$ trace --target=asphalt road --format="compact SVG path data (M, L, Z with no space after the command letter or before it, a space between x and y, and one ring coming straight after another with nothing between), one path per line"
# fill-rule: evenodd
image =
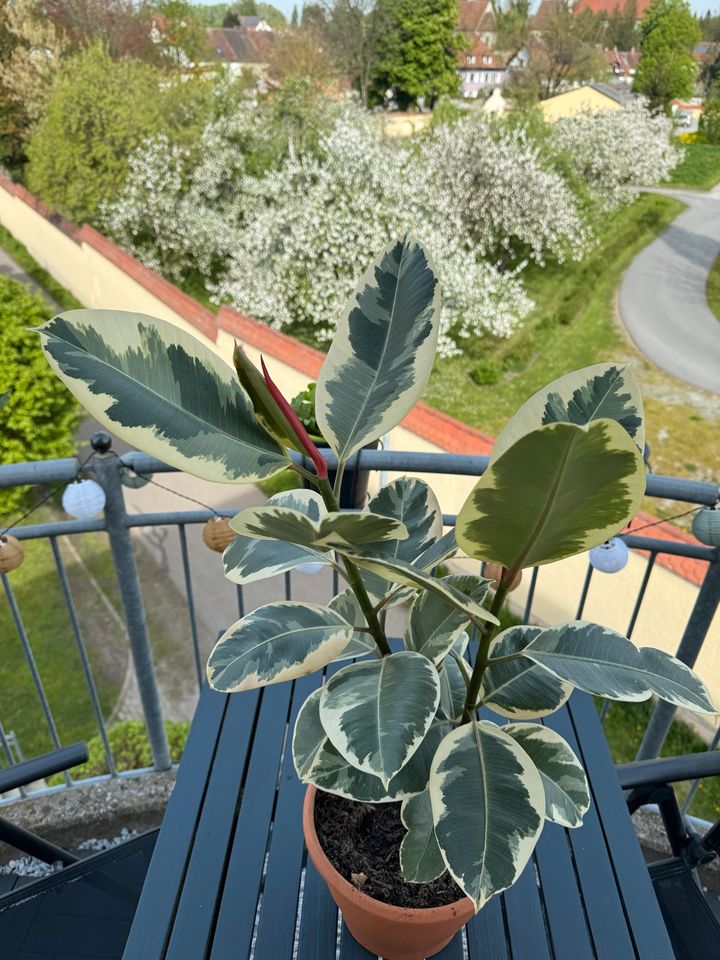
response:
M649 245L635 258L623 277L619 292L618 303L620 316L630 336L640 351L658 366L687 383L720 394L720 321L708 307L706 295L707 274L720 250L720 193L716 190L709 193L695 191L657 190L677 197L688 205L688 209L658 238Z

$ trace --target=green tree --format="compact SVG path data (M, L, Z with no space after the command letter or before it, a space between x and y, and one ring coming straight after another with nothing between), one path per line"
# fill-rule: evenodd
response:
M205 27L218 27L222 26L224 16L227 12L229 7L229 3L216 3L210 4L192 3L193 15L199 24Z
M258 16L256 0L237 0L227 11L223 19L222 25L225 27L238 27L242 16Z
M156 22L159 29L159 44L169 64L185 67L209 60L211 55L204 26L195 18L193 8L186 0L153 0L152 10L160 15Z
M377 14L383 17L385 28L378 45L378 60L373 79L374 99L381 101L386 90L392 88L401 108L405 108L420 98L424 98L430 106L440 95L457 93L459 86L457 67L457 53L463 44L463 38L456 33L458 17L458 0L377 0Z
M617 5L607 19L606 32L604 38L604 45L609 48L616 49L620 51L629 51L637 46L639 38L637 27L637 7L636 0L628 0L623 6Z
M720 97L712 97L705 101L699 127L700 131L707 142L714 144L720 144Z
M363 104L367 105L371 81L378 62L380 38L383 34L388 5L376 5L374 0L324 0L327 17L326 34L334 64L339 73L349 76L354 88L358 91Z
M634 89L648 97L651 107L663 107L666 111L674 98L689 98L693 93L697 70L691 51L694 44L700 40L700 29L685 0L652 0L640 25L640 46L641 56L635 78Z
M287 20L283 12L273 5L269 3L258 3L257 6L258 15L263 19L275 30L283 30L287 25Z
M70 456L74 454L73 432L78 420L79 408L68 391L59 384L43 355L37 335L30 330L51 318L52 312L40 297L30 293L22 283L4 276L0 277L0 396L7 394L7 399L0 409L0 463L12 463ZM0 491L0 522L6 526L11 514L21 508L28 492L24 489L12 488Z
M299 23L299 19L297 3L293 7L290 24L293 27L297 27Z

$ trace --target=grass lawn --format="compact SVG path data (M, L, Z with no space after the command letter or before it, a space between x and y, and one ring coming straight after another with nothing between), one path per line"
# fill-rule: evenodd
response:
M82 304L68 291L53 279L32 257L25 246L15 239L8 230L0 225L0 245L18 264L24 271L66 310L82 308Z
M710 270L707 281L707 297L709 307L720 320L720 256L718 256Z
M680 144L684 154L684 160L674 169L667 183L673 186L708 190L720 181L720 144L696 143Z
M570 370L606 360L632 361L643 390L654 472L710 479L720 456L720 401L700 391L695 391L654 367L637 352L616 321L615 298L622 274L636 254L666 227L684 207L674 198L646 193L631 205L613 214L600 243L585 261L529 268L526 274L527 288L536 305L523 327L508 340L485 336L469 340L461 357L437 360L424 401L491 435L497 435L522 402L553 379Z

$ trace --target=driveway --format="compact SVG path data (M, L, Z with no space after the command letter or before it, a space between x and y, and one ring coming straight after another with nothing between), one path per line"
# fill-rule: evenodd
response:
M706 282L709 269L720 252L720 192L717 188L709 193L658 188L657 192L675 196L689 206L667 230L636 257L624 275L620 288L618 302L620 316L629 334L640 351L659 367L690 384L720 394L720 321L709 309L706 296Z

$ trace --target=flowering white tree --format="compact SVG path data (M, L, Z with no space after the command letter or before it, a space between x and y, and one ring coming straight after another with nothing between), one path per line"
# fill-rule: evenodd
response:
M552 128L551 141L555 148L567 152L574 167L604 209L608 211L633 200L639 195L639 186L656 184L665 179L680 160L680 153L672 138L672 120L663 114L650 113L642 99L638 98L622 110L584 113L557 121Z
M319 341L329 340L357 277L387 243L408 231L418 237L434 258L444 290L440 349L443 354L460 353L463 339L486 331L508 337L533 307L523 288L521 274L528 260L583 258L593 243L586 196L580 196L564 171L570 153L573 170L599 205L608 209L633 197L635 184L660 180L676 162L666 119L651 116L642 106L560 122L540 138L520 124L469 116L451 125L439 125L419 140L401 141L385 137L378 118L348 105L310 151L294 151L261 173L246 168L247 146L258 133L258 117L243 110L208 125L193 148L178 149L159 137L134 155L124 193L106 212L107 228L141 259L177 280L199 271L212 295L277 328L301 328Z

